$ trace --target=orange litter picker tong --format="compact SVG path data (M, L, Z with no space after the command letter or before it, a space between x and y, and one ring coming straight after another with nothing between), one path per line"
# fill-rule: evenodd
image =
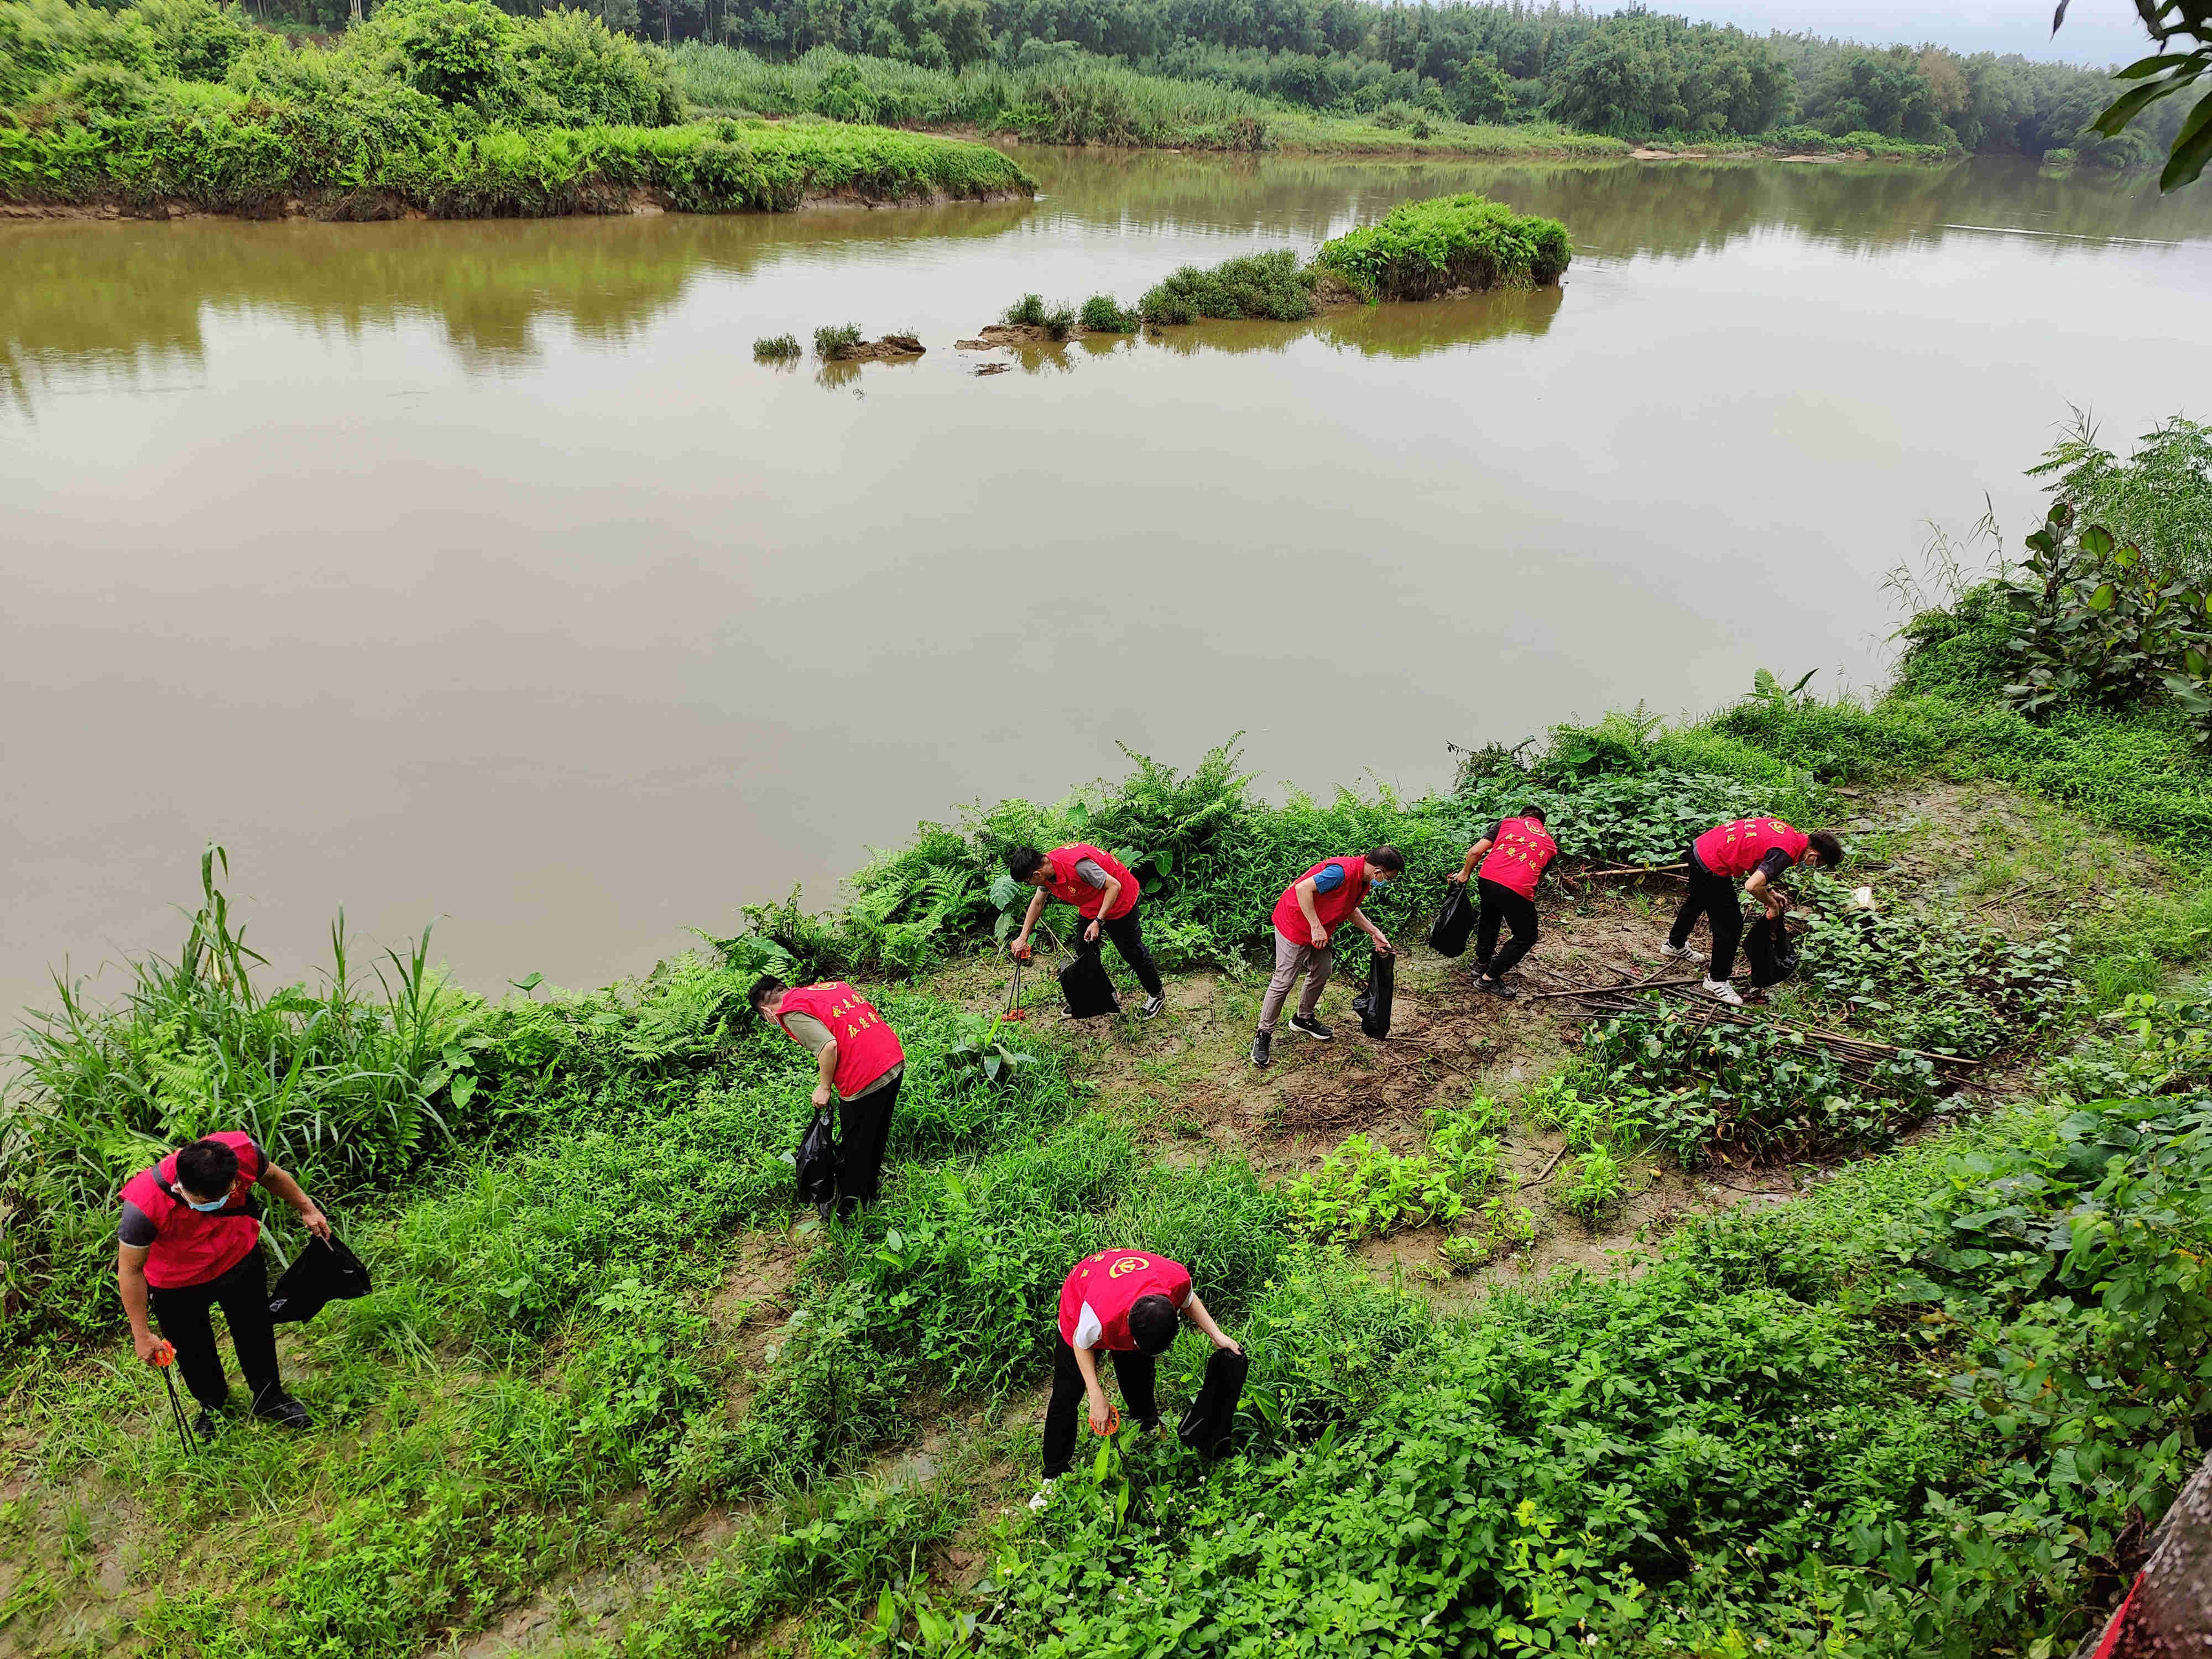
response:
M198 1451L198 1443L183 1409L174 1378L174 1348L171 1342L165 1339L157 1343L152 1363L161 1371L166 1384L175 1424L184 1448L188 1454Z

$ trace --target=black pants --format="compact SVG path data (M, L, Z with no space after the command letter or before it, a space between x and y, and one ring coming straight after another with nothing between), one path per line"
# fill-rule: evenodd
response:
M150 1309L163 1336L173 1345L178 1369L194 1398L207 1409L222 1409L228 1398L228 1385L216 1347L210 1316L210 1307L219 1304L224 1312L240 1366L256 1409L265 1407L281 1395L264 1261L258 1246L236 1265L213 1280L187 1287L149 1289Z
M1537 942L1539 931L1536 908L1531 899L1494 880L1478 878L1480 902L1475 953L1490 977L1501 980ZM1497 947L1501 922L1510 927L1512 937L1501 951Z
M1164 995L1162 981L1141 934L1141 901L1119 920L1101 920L1101 934L1113 941L1120 955L1134 973L1149 998ZM1096 952L1101 948L1097 943L1085 943L1083 936L1090 925L1086 921L1079 926L1074 949Z
M1668 934L1669 944L1677 948L1684 945L1701 914L1710 923L1713 946L1708 977L1723 982L1733 974L1743 925L1740 902L1733 879L1707 871L1692 848L1687 854L1688 891Z
M1085 1408L1085 1389L1073 1349L1064 1338L1056 1336L1054 1380L1043 1426L1043 1476L1054 1479L1069 1470L1077 1438L1079 1417ZM1113 1351L1112 1359L1124 1402L1137 1421L1151 1427L1158 1422L1155 1393L1155 1360L1142 1352Z
M902 1077L854 1100L840 1102L840 1138L838 1182L840 1208L848 1211L860 1201L873 1201L879 1194L880 1176L892 1116Z

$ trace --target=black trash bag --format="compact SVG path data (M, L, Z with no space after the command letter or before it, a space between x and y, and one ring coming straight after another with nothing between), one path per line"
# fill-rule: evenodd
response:
M795 1159L798 1195L803 1203L820 1205L836 1199L840 1163L833 1108L818 1109L803 1135Z
M1788 933L1786 918L1771 921L1762 913L1747 930L1743 941L1744 952L1751 970L1751 983L1754 989L1768 988L1790 977L1798 967L1800 956L1798 941Z
M1444 902L1435 919L1428 936L1429 946L1445 957L1455 958L1464 954L1478 918L1479 907L1469 890L1470 884L1452 883Z
M1058 977L1069 1018L1082 1018L1121 1012L1121 1006L1097 947L1076 948L1069 963L1060 969Z
M1364 1034L1372 1038L1386 1038L1389 1033L1395 985L1395 956L1377 952L1372 958L1366 988L1352 1000L1352 1006Z
M272 1322L306 1322L331 1301L356 1298L368 1295L373 1288L368 1270L350 1249L334 1237L327 1241L313 1237L277 1282L270 1294L269 1312Z
M1178 1432L1181 1441L1209 1458L1222 1456L1229 1449L1235 1419L1250 1365L1247 1355L1217 1347L1209 1358L1200 1391L1181 1419Z

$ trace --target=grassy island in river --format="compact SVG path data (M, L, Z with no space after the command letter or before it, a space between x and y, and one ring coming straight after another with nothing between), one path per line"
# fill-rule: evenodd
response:
M0 202L36 207L207 211L263 216L299 211L328 218L534 216L656 208L696 212L786 210L824 196L882 202L1028 195L1034 186L1016 162L980 143L822 121L690 120L665 57L580 11L515 18L480 0L392 0L331 47L291 44L204 0L149 0L113 11L62 0L0 0Z
M876 859L830 913L700 896L708 945L605 990L474 995L435 972L428 938L368 973L341 929L322 985L264 986L211 856L182 951L143 960L113 1006L64 998L27 1035L0 1128L0 1628L31 1654L393 1659L447 1650L683 1659L744 1654L1239 1655L1988 1656L2064 1654L2122 1594L2154 1523L2203 1455L2212 1365L2212 1006L2196 978L2212 953L2210 702L2067 661L2094 640L2065 580L1942 592L1923 604L1889 692L1826 702L1765 675L1735 704L1679 726L1635 712L1469 756L1448 790L1261 800L1224 746L1185 774L1147 760L1051 805L1002 800ZM378 1280L283 1339L284 1376L317 1419L305 1432L240 1420L195 1455L179 1449L159 1381L118 1339L116 1190L161 1151L212 1129L246 1129L315 1197ZM1499 1003L1419 943L1464 850L1502 816L1541 808L1563 853L1526 974L1583 985L1649 974L1679 889L1654 873L1711 823L1765 812L1841 833L1849 860L1788 878L1813 922L1796 976L1741 1024L1655 993L1579 1021L1565 1000ZM1137 1243L1182 1262L1253 1363L1236 1453L1206 1464L1166 1437L1095 1442L1033 1514L1042 1387L1061 1275L1090 1251ZM760 974L852 981L902 1037L906 1060L879 1208L824 1226L791 1190L814 1064L746 1008ZM1374 919L1398 941L1397 1024L1382 1042L1346 1029L1364 960L1346 960L1323 1006L1340 1038L1245 1063L1272 904L1301 869L1388 841L1406 868ZM1139 881L1168 1006L1158 1019L1060 1024L1048 975L1007 1018L1006 940L1031 901L1006 855L1080 841ZM2174 523L2140 464L2069 452L2061 485L2160 561ZM2040 533L2087 583L2105 538L2063 523ZM1206 1348L1188 1337L1160 1362L1172 1422ZM1844 1033L1884 1060L1844 1064L1804 1032ZM2202 430L2177 423L2160 454L2196 453Z

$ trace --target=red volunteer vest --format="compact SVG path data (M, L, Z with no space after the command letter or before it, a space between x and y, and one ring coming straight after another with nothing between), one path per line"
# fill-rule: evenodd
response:
M841 1098L850 1099L904 1060L902 1044L880 1014L847 982L829 981L786 991L775 1014L779 1024L792 1035L784 1020L787 1013L801 1012L812 1016L829 1030L839 1049L832 1085Z
M1745 877L1753 871L1766 853L1778 848L1786 852L1794 865L1802 858L1810 837L1783 821L1770 817L1735 821L1717 826L1698 837L1693 846L1699 861L1712 873L1731 877Z
M1479 878L1495 882L1533 900L1540 878L1558 853L1557 846L1541 821L1529 817L1503 819L1497 839L1477 873Z
M199 1212L174 1195L176 1153L168 1154L156 1165L136 1174L125 1183L120 1197L145 1213L157 1231L144 1266L148 1285L157 1289L177 1289L210 1282L239 1263L258 1245L259 1221L248 1205L250 1190L265 1170L265 1164L257 1168L252 1137L240 1132L220 1132L204 1137L232 1146L240 1164L224 1209L210 1212Z
M1099 917L1103 892L1083 883L1077 872L1077 862L1086 858L1095 861L1108 876L1121 884L1114 908L1105 918L1118 921L1133 908L1140 895L1140 885L1126 866L1110 854L1088 843L1074 843L1046 854L1055 878L1049 890L1060 901L1074 906L1085 920Z
M1164 1295L1181 1309L1189 1295L1191 1281L1187 1268L1166 1258L1146 1252L1119 1249L1099 1252L1079 1261L1064 1282L1058 1310L1060 1337L1073 1345L1084 1305L1087 1304L1102 1325L1102 1334L1094 1346L1121 1352L1136 1352L1136 1345L1128 1330L1128 1314L1137 1301L1146 1295Z
M1325 933L1331 936L1358 905L1366 889L1366 866L1364 855L1322 860L1299 877L1300 882L1316 876L1330 863L1342 866L1346 880L1333 892L1316 892L1315 912ZM1297 903L1295 882L1279 896L1273 914L1273 927L1283 937L1297 944L1310 945L1310 930Z

